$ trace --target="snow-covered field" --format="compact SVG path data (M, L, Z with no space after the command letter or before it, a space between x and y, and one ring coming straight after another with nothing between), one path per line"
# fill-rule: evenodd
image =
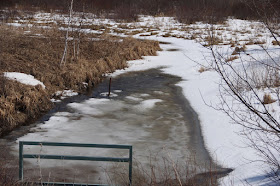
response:
M146 57L142 60L129 61L129 68L117 71L110 76L117 76L123 73L162 67L164 72L170 74L178 76L184 79L177 85L183 88L183 93L190 103L194 110L198 113L206 146L213 158L221 165L228 168L232 168L235 170L219 182L223 185L243 185L248 183L252 185L270 185L269 180L265 178L265 172L270 170L265 165L258 162L259 158L253 149L246 147L248 141L239 134L243 129L240 125L233 124L227 115L208 106L205 103L215 106L220 104L219 87L221 80L219 75L214 70L207 70L201 73L199 71L203 65L208 67L212 57L210 51L201 45L206 44L202 38L207 38L210 25L199 23L191 25L184 25L177 22L172 18L164 17L153 17L145 16L141 17L139 22L131 23L119 23L106 19L94 18L96 17L88 15L87 19L83 20L83 25L106 25L109 29L111 34L122 36L132 35L137 38L157 40L161 42L165 42L170 44L161 44L162 51L158 52L158 56ZM241 65L240 59L249 61L252 60L252 56L259 59L264 59L266 55L262 48L255 43L263 42L263 46L274 56L279 56L279 47L270 44L273 40L267 30L258 22L245 21L233 19L229 19L225 24L218 25L214 25L214 31L216 36L221 42L216 49L225 55L230 57L236 47L243 47L246 43L246 53L240 53L234 61L237 65ZM22 19L10 24L15 26L43 24L49 23L67 22L67 17L63 17L53 14L40 13L35 16L35 22L29 22ZM84 32L103 32L103 29L97 30L84 29ZM280 111L276 102L270 106L277 111ZM77 17L73 24L79 25L81 20Z

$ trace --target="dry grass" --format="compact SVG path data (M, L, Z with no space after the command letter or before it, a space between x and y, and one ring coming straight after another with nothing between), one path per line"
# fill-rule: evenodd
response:
M231 56L224 61L228 62L233 61L239 58L237 57L239 56Z
M28 120L35 119L38 115L47 111L53 106L49 99L50 97L44 89L39 85L34 87L25 85L14 81L8 80L2 77L0 79L0 134L1 136L7 132L18 126L24 124Z
M198 71L198 72L202 73L209 70L209 69L204 67L200 67Z
M242 52L245 52L246 48L246 46L244 45L241 47L235 47L234 51L233 51L232 55L236 55Z
M16 82L5 80L2 76L0 80L0 136L32 118L36 118L40 114L50 109L52 104L49 100L54 94L58 90L70 89L81 92L100 82L105 73L113 72L117 69L125 68L127 65L126 61L138 59L146 55L156 55L156 51L160 50L158 42L138 40L131 38L125 38L123 39L106 36L107 35L100 36L94 35L100 40L91 40L87 37L93 37L93 35L81 35L80 56L74 57L73 47L75 45L73 40L69 41L68 54L66 65L60 65L60 61L64 50L64 33L55 28L47 30L41 30L31 29L31 33L25 34L24 32L25 28L21 29L10 27L0 26L0 73L5 72L20 72L33 75L37 79L43 82L47 88L44 90L40 87L35 87L23 85ZM71 37L78 38L77 33L71 33ZM88 83L89 87L85 87L84 82ZM41 35L35 37L38 33Z
M171 37L173 35L169 32L168 32L163 35L161 36L164 37Z
M274 45L279 45L279 42L275 40L273 40L272 43Z
M258 40L254 41L254 44L257 45L261 45L266 43L266 41L264 40Z
M265 95L264 93L263 100L263 104L270 104L275 102L277 100L274 100L271 96L271 95L266 93Z
M207 36L203 39L206 44L203 46L210 46L222 44L224 42L222 38L221 37L211 36Z
M176 186L180 185L189 186L214 186L218 185L218 179L222 177L227 175L232 169L220 169L208 162L207 162L202 166L198 166L198 163L195 157L189 157L184 163L180 163L170 157L158 157L150 157L150 162L145 164L141 163L134 159L132 185L137 186L147 185L148 186ZM115 185L128 185L127 174L127 169L118 165L115 168L108 172L111 182L110 184Z
M255 43L251 40L247 42L246 41L245 45L253 45Z

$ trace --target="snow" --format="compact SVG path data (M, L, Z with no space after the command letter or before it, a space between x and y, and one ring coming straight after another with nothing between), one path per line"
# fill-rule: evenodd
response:
M22 73L16 72L4 72L4 77L8 78L8 79L17 81L23 84L29 85L33 86L40 85L45 89L45 85L41 82L34 78L34 76Z
M56 93L57 97L59 95L66 97L68 97L78 95L78 93L73 91L74 90L64 90L62 91L57 91Z
M130 96L126 96L126 99L133 101L142 101L143 99L138 97Z
M61 91L57 91L55 94L56 96L60 96L60 98L61 100L51 99L52 102L61 102L62 99L66 99L65 98L78 95L78 93L72 90L65 90Z

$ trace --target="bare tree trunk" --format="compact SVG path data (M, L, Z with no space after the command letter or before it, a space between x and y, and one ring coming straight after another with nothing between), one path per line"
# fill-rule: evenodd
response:
M65 41L65 46L62 58L60 64L61 65L65 65L67 60L67 51L68 47L69 33L71 23L72 19L73 9L73 4L74 0L71 0L71 3L69 12L69 16L68 27L66 32Z

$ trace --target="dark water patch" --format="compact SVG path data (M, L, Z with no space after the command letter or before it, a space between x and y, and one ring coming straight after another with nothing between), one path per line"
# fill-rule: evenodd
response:
M180 51L180 49L172 48L165 50L171 52Z

